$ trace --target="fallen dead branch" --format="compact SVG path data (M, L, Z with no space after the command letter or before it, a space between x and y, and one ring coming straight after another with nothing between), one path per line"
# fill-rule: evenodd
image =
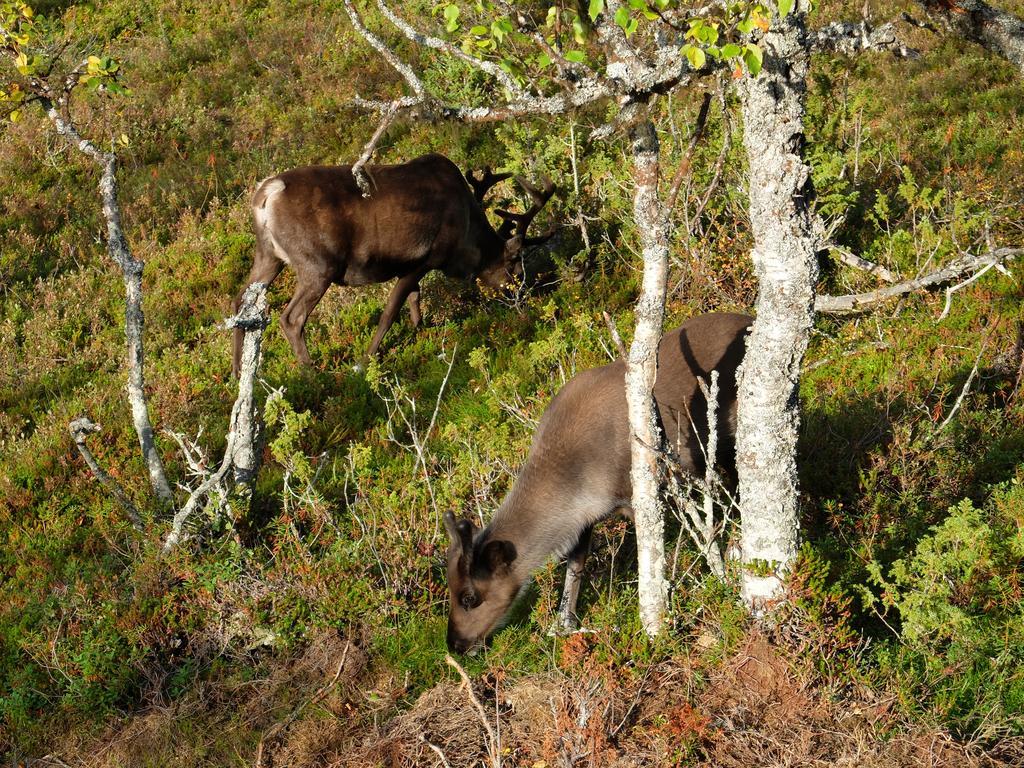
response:
M143 531L144 527L140 514L123 489L112 477L101 468L85 442L88 435L101 431L101 427L84 416L72 421L69 425L69 431L76 446L93 475L116 499L125 511L134 528L139 531Z
M841 315L854 314L870 310L874 306L915 291L935 289L957 281L970 274L967 282L973 281L992 268L1009 274L1004 264L1024 252L1024 248L1003 247L990 251L980 256L970 256L952 261L941 269L918 278L904 281L869 292L841 296L819 295L815 302L815 309L818 313ZM963 286L959 285L948 290L947 297L957 290Z
M475 710L487 736L487 749L491 764L495 768L500 768L501 764L500 742L498 737L489 722L483 707L473 690L472 684L466 672L458 662L450 654L446 654L445 659L447 664L453 667L457 672L462 680L463 686Z

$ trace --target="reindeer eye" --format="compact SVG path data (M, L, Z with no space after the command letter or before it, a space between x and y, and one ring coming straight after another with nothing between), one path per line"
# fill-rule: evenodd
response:
M467 611L471 610L477 606L480 602L474 593L466 592L460 597L460 606Z

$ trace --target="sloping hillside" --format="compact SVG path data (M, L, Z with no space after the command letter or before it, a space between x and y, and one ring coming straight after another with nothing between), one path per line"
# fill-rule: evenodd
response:
M194 537L167 559L157 556L168 522L151 497L124 395L123 284L105 253L95 170L61 143L40 111L26 108L23 119L0 129L0 754L14 765L430 765L487 760L488 736L458 673L445 662L444 511L489 515L511 484L543 409L564 380L614 355L601 312L630 329L640 267L622 142L588 140L599 115L474 127L419 121L392 125L377 151L381 163L441 151L463 168L487 165L554 179L560 189L538 221L568 223L549 247L528 255L529 288L516 296L482 296L477 288L432 273L423 284L424 326L415 332L404 315L388 335L382 359L365 374L352 371L376 326L389 286L330 290L306 330L314 367L298 367L276 321L295 283L287 269L274 286L261 396L274 404L255 510L239 520L197 520ZM788 610L769 631L748 624L731 586L705 576L696 555L672 528L672 632L651 645L636 618L635 547L627 524L615 520L598 527L581 603L588 634L551 638L563 572L554 563L539 572L514 617L486 653L462 660L507 764L535 765L782 765L1020 765L1024 758L1024 487L1023 319L1019 278L992 271L955 294L944 319L944 294L913 295L856 319L819 318L805 368L800 456L804 544ZM258 179L299 164L351 162L376 125L349 104L355 95L396 95L401 84L349 25L343 2L112 0L102 3L42 2L35 10L60 21L78 43L121 58L127 96L84 95L76 106L83 131L119 148L125 222L134 253L144 261L148 395L159 444L173 482L191 481L172 431L197 440L210 462L221 455L233 396L229 334L218 328L252 260L248 199ZM908 278L987 244L1020 245L1024 236L1024 80L1011 65L956 37L904 24L920 59L815 57L806 127L819 207L840 245ZM737 111L730 100L727 122L716 105L677 216L693 216L722 156L722 177L687 236L675 239L668 305L670 324L709 310L748 310L755 296ZM83 413L103 425L92 451L147 517L145 533L136 532L75 452L66 425ZM668 164L678 163L701 99L695 94L666 103L661 126ZM409 49L426 78L467 101L482 98L482 84L443 59ZM820 289L833 294L874 288L876 278L824 258ZM814 23L860 14L860 4L842 2L815 12ZM887 20L916 5L878 0L873 17ZM435 20L431 3L405 2L405 15ZM522 204L509 182L496 190L497 207ZM1024 2L1004 0L999 6L1024 16Z

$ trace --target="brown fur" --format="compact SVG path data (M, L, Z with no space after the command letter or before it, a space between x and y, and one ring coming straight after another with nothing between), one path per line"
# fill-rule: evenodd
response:
M407 298L414 327L420 323L419 282L427 272L437 269L450 276L466 279L478 278L489 287L501 288L519 267L518 257L525 240L525 231L540 205L524 215L503 214L520 222L520 229L513 235L513 223L495 230L482 210L483 195L492 183L506 177L488 175L483 183L473 179L476 196L455 164L440 154L429 154L399 165L365 166L373 194L364 199L349 166L315 166L299 168L263 180L253 196L252 209L257 241L252 269L234 304L237 312L245 288L255 282L272 283L287 262L296 274L296 291L281 316L280 325L300 363L312 364L304 339L304 327L309 315L332 284L356 286L399 279L391 293L367 354L373 356ZM238 373L242 334L236 329L232 372Z
M448 634L448 647L462 652L483 642L503 616L529 574L554 554L559 556L572 551L573 567L582 568L591 526L619 510L628 515L631 495L629 435L624 382L625 365L621 360L577 374L553 399L540 421L526 465L487 528L481 531L469 520L456 521L449 512L445 521L452 540L448 555L448 572L451 601ZM707 404L695 379L708 379L712 370L719 371L719 458L727 469L733 464L736 405L736 371L744 352L744 337L752 318L735 314L712 314L695 317L664 336L659 346L659 365L655 396L665 436L686 470L699 475L705 469L701 447L707 438ZM691 418L701 436L693 434Z

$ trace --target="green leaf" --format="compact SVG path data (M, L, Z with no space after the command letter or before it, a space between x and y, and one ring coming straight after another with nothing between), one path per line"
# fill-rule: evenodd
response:
M564 53L564 58L570 62L581 63L585 61L586 57L584 52L580 50L571 50Z
M778 12L780 17L785 17L791 12L794 6L794 0L778 0Z
M589 17L592 21L596 19L599 14L604 10L604 0L590 0L588 10Z
M630 18L628 7L622 6L621 5L614 15L614 22L625 31L627 28Z
M491 23L490 31L492 35L499 44L503 43L507 34L512 31L512 24L506 19L498 19Z
M452 4L450 4L444 7L443 15L446 20L446 31L453 32L459 28L459 24L458 20L461 12L459 6Z
M573 20L572 24L574 39L577 43L582 44L586 43L586 31L580 18L577 15Z
M743 59L746 64L749 71L752 76L757 76L761 70L763 61L763 54L760 48L756 44L749 43L744 46Z
M687 44L681 49L687 58L692 70L699 70L706 64L706 53L700 48L691 44Z
M489 31L488 27L481 25L475 25L470 29L470 33L477 36L482 36L487 35Z
M748 14L737 25L737 29L743 34L749 34L753 29L755 25L754 19Z
M742 50L739 45L733 43L729 43L721 48L721 54L724 59L728 60L739 56Z

